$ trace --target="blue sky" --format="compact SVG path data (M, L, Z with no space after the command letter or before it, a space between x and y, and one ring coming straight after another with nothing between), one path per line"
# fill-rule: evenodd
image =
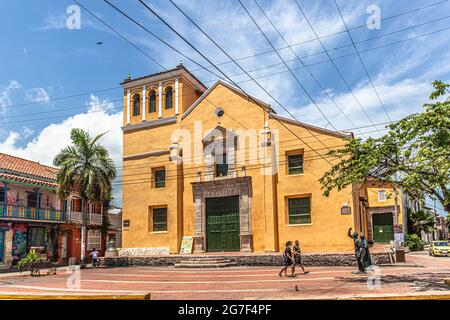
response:
M0 54L0 150L49 164L60 148L68 143L71 127L83 127L94 133L110 130L104 140L117 164L121 166L121 90L118 83L129 73L134 77L161 71L160 67L108 29L81 8L81 29L70 30L66 27L67 7L75 3L71 1L0 1L0 32L2 43ZM420 110L431 89L430 82L436 79L450 82L450 29L450 1L429 0L409 1L340 1L338 4L367 69L391 119L395 120ZM268 22L253 0L241 0L275 48L284 48L278 52L333 126L341 130L388 121L346 32L320 39L369 117L363 111L347 88L317 41L302 42L316 38L294 0L276 1L256 0L301 60L351 121L346 118L315 82ZM251 76L299 120L331 128L246 13L237 0L207 1L174 1L184 10L243 67L251 71ZM174 67L180 60L208 86L217 78L168 48L123 17L102 1L79 1L168 69ZM227 62L227 57L185 19L168 0L152 1L150 5L215 63ZM165 27L137 1L117 1L111 1L147 27L203 66L209 64ZM297 0L320 37L346 30L332 0L312 1ZM284 110L234 65L228 62L219 67L235 81L247 91L270 103L277 112L287 114ZM381 15L381 28L369 30L365 25L369 17L368 6L378 5ZM366 136L378 134L373 127L359 129ZM87 94L65 99L53 99L86 92ZM115 195L120 205L120 188ZM239 59L256 54L255 58Z

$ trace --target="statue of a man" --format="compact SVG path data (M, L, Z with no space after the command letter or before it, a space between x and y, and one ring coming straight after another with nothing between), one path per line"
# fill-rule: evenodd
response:
M353 240L354 244L355 252L355 256L357 263L358 267L358 271L352 273L358 274L361 273L365 273L363 261L363 249L361 240L358 237L358 232L355 231L352 235L352 228L349 228L348 232L348 236Z

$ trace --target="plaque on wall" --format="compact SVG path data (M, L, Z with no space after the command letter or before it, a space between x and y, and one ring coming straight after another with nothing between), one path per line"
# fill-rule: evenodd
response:
M345 215L346 214L351 214L351 207L349 206L345 206L341 207L341 214Z
M130 226L130 220L123 220L123 227L127 228L128 227Z
M180 254L192 254L193 242L193 237L191 236L184 236L182 239L180 249Z

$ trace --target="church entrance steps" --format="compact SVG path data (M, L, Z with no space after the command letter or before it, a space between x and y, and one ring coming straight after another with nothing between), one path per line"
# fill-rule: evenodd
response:
M180 261L174 264L175 267L192 268L219 268L233 266L238 265L229 259L215 256L185 256L180 259Z

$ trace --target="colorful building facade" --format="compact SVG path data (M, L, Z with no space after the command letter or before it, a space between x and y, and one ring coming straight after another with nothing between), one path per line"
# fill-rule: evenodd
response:
M9 267L14 265L32 249L46 257L51 257L52 261L62 263L68 263L70 258L73 263L80 261L81 253L81 236L80 227L84 219L87 226L92 229L87 231L86 238L87 242L86 255L94 244L100 249L104 247L104 243L98 235L98 228L102 223L102 207L94 204L87 204L81 209L81 201L75 191L66 199L60 199L56 193L57 185L56 181L57 169L28 160L5 154L0 152L0 266Z
M328 198L324 197L318 180L336 160L327 156L329 150L343 145L351 133L335 132L278 115L268 104L255 97L251 97L228 83L219 80L208 88L181 65L175 69L135 79L128 78L123 82L124 94L123 143L123 227L122 248L135 252L179 253L183 237L193 238L193 253L214 252L275 252L281 250L287 240L299 239L305 252L351 252L354 246L347 236L348 227L365 231L367 222L359 218L361 207L359 189L353 186L332 193Z

